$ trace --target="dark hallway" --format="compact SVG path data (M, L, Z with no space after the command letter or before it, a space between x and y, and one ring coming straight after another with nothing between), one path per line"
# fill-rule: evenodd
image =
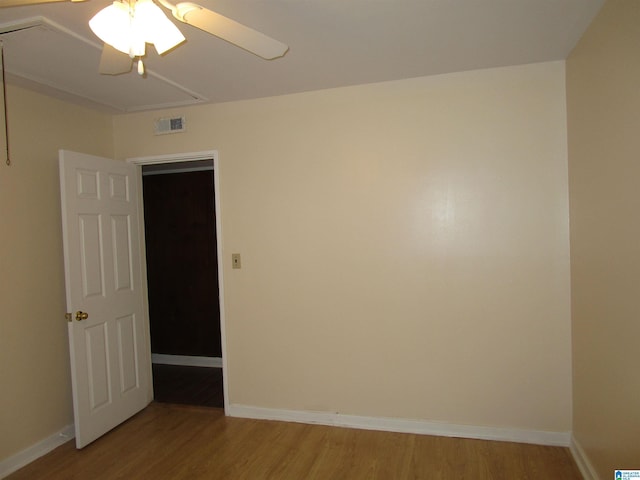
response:
M196 405L223 408L223 385L221 363L221 345L217 263L213 160L143 166L145 236L150 323L153 366L154 397L157 402Z

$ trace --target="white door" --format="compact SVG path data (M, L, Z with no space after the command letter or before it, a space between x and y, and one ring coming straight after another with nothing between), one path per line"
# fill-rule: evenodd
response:
M78 449L83 447L124 421L148 405L152 398L150 363L150 346L141 285L141 269L138 221L138 187L134 166L118 161L61 150L59 154L67 308L71 315L68 325L75 423L76 443Z

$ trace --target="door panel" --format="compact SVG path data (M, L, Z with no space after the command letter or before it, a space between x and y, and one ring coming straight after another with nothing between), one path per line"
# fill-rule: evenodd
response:
M115 292L121 292L126 290L130 291L132 286L131 277L132 277L131 254L131 240L130 217L122 215L115 215L111 217L113 240L114 271L115 287Z
M90 395L90 407L92 411L111 403L111 391L108 356L108 332L106 323L101 323L85 329L87 372L88 388Z
M143 314L145 300L142 295L137 193L134 166L122 162L66 151L60 151L60 168L67 307L74 319L68 323L69 334L76 434L76 446L81 448L142 409L151 401L150 362L148 327ZM75 321L75 312L87 312L88 318Z
M138 377L139 379L138 370L135 332L136 328L134 315L128 315L117 319L118 335L118 350L120 357L120 363L121 393L125 393L139 386Z
M78 214L79 224L82 284L84 298L103 294L103 278L102 271L103 259L102 255L101 220L100 215L96 215Z

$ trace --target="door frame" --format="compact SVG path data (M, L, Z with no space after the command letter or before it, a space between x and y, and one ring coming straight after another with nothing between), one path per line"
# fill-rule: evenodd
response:
M216 247L217 255L218 299L219 305L223 379L224 412L228 414L229 401L228 396L228 378L224 298L223 265L222 238L222 223L220 195L219 159L217 150L204 151L128 158L125 162L137 165L136 177L139 187L139 198L138 204L140 220L140 232L141 244L145 251L141 252L141 257L143 280L145 314L147 318L147 328L150 328L147 288L146 241L144 229L144 202L142 186L142 166L147 165L167 163L177 163L202 160L213 160L214 194L214 208L216 219ZM154 387L151 381L151 390Z

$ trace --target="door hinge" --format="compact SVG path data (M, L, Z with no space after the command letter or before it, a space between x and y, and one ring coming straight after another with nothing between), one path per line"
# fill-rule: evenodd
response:
M72 313L65 313L65 318L68 322L72 322Z

